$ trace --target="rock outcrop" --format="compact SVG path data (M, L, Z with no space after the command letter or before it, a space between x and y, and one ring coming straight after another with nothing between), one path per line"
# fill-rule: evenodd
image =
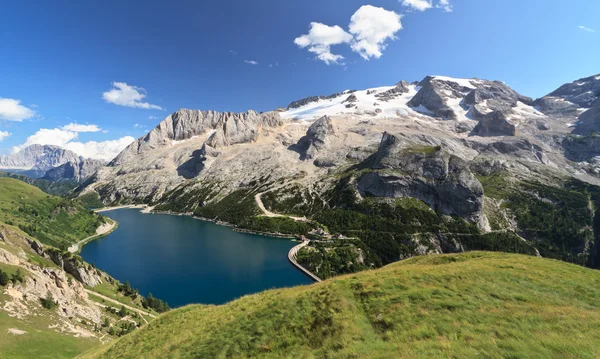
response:
M208 142L211 147L216 148L242 143L252 142L256 140L261 130L283 125L279 112L271 112L260 114L254 111L250 111L243 113L205 111L181 109L167 117L154 129L145 136L139 139L129 146L114 159L109 165L114 167L132 160L138 155L151 150L171 145L175 141L183 141L201 135L212 132Z
M590 109L581 114L579 118L574 131L573 130L573 134L584 135L600 134L600 98L598 98L592 105Z
M411 90L409 88L410 84L408 82L404 81L399 81L401 82L397 83L395 87L389 90L377 94L374 96L380 100L380 101L387 102L396 98L403 94L407 93Z
M331 119L327 116L323 116L312 124L307 131L305 136L301 138L297 144L293 146L293 149L300 153L302 160L313 159L317 153L325 148L329 145L329 136L335 133L333 127Z
M410 197L419 199L426 203L435 210L450 215L456 215L478 223L483 228L487 227L487 221L483 212L483 187L471 172L467 162L455 156L449 154L437 147L416 146L408 147L395 136L386 132L383 136L380 147L376 153L364 162L361 167L372 170L360 177L357 181L357 188L363 196L388 197L394 198L403 197Z
M540 111L547 115L560 118L575 118L579 116L583 110L590 108L600 95L600 75L591 76L574 81L574 82L565 84L547 95L535 101L534 105L538 107Z
M429 76L418 84L421 88L417 94L408 104L414 108L423 107L431 112L434 116L449 120L459 119L457 111L461 110L468 111L467 116L477 120L492 112L499 112L508 115L520 102L527 106L532 104L532 98L521 95L502 82L476 79L456 79L437 76L433 77Z
M504 112L498 111L493 111L483 116L477 125L473 130L471 134L479 136L516 136L516 126L510 122Z
M78 182L82 182L97 172L97 170L104 166L107 162L100 160L90 159L86 159L82 157L79 157L74 160L69 160L64 164L48 170L42 178L51 181L61 181L74 180Z

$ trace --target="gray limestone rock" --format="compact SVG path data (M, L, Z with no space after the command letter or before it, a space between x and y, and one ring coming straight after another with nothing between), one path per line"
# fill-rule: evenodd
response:
M487 114L482 118L474 129L471 133L471 135L482 136L516 136L516 126L510 123L505 113L500 111L494 111Z
M600 98L598 98L593 104L591 108L580 115L574 131L573 130L573 134L584 135L589 135L596 134L600 133Z
M301 138L297 144L290 148L300 153L302 160L309 159L313 159L319 151L323 149L329 145L329 136L335 133L333 128L331 119L327 116L323 116L312 124L307 131L305 136Z
M87 159L79 157L75 160L71 160L60 166L48 170L42 178L51 181L57 181L74 180L78 182L82 182L94 174L99 169L107 163L101 160Z
M400 81L395 87L389 90L380 93L375 96L375 97L384 102L387 102L398 97L399 96L410 91L409 88L410 84L408 82L404 81Z
M374 170L358 178L357 187L361 195L381 197L410 197L420 199L436 210L449 215L457 215L485 226L486 221L483 211L483 188L470 170L466 161L442 151L439 147L429 147L421 146L405 147L398 138L386 132L383 137L378 152L362 163L362 167Z
M281 126L283 122L278 111L260 114L254 111L241 113L205 111L181 109L166 118L154 129L145 136L139 139L122 151L109 165L114 167L132 160L138 155L158 148L167 146L174 141L181 141L213 131L207 143L214 148L218 148L235 144L252 142L256 140L261 130L265 128Z

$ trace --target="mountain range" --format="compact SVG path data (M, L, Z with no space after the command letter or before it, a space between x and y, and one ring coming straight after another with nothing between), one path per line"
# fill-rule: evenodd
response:
M33 178L42 178L53 181L73 180L79 182L94 174L100 168L107 163L102 160L88 159L78 155L71 151L57 146L49 145L41 145L33 144L14 154L0 156L0 169L9 172L26 175Z
M600 74L566 84L537 100L525 96L499 81L428 76L419 82L400 81L395 85L357 91L349 90L326 96L315 96L295 101L275 111L234 113L182 109L168 116L149 133L135 141L79 188L80 193L96 192L105 204L146 203L160 210L188 213L253 229L280 230L282 225L266 224L265 215L283 221L305 216L310 222L359 241L352 250L353 263L368 268L420 254L509 247L595 267L599 236L594 227L596 185L600 184L600 135ZM357 229L345 218L358 215L367 216L369 223ZM348 249L349 243L337 243L332 251ZM353 272L356 268L339 268L330 274ZM578 192L577 203L570 203L573 191ZM570 218L567 212L576 211L580 217Z

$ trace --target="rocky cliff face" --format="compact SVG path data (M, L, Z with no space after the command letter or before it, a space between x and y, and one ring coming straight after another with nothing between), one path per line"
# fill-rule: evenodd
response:
M438 147L414 145L399 141L397 137L386 132L383 136L378 151L360 165L360 168L366 168L374 170L360 177L357 182L357 188L363 196L388 197L395 198L408 197L418 199L426 203L433 209L448 215L456 215L478 223L484 229L488 228L483 209L483 187L471 172L467 162L442 150Z
M223 113L212 111L203 111L182 109L169 116L144 137L139 139L129 146L111 162L110 166L114 167L128 162L140 155L158 148L168 146L179 141L184 141L192 138L210 133L209 145L214 148L255 141L260 131L281 125L281 120L277 112L273 112L262 114L252 111L244 113Z
M70 160L64 164L50 169L45 174L42 178L53 182L73 180L79 182L81 182L90 177L106 164L106 162L101 160L87 159L78 156L77 160Z
M42 177L48 170L62 165L70 161L75 162L80 158L74 153L56 146L46 145L32 145L12 155L4 155L0 156L0 169L15 171L26 172L35 177Z

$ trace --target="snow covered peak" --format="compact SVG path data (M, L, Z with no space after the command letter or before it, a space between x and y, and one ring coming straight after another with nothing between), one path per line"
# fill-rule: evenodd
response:
M287 110L280 113L281 117L290 119L301 120L314 120L326 115L330 116L346 114L352 114L360 116L372 117L395 117L401 114L410 114L419 115L407 105L408 101L418 92L416 86L405 82L402 82L395 86L387 86L356 91L349 91L326 97L313 97L291 103L295 105L300 103L299 107L291 106Z
M477 84L481 83L481 81L477 79L469 79L455 78L443 76L433 76L432 81L452 82L453 83L457 84L462 87L473 89L477 87L473 84Z

